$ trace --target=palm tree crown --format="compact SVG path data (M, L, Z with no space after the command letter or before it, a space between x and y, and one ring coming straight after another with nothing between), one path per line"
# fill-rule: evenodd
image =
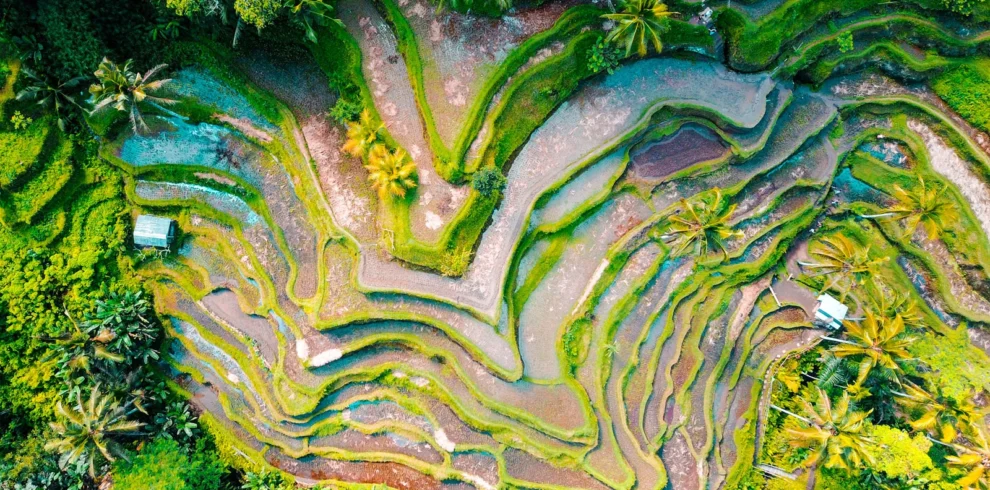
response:
M691 201L682 199L680 203L681 211L669 217L664 228L663 237L670 240L668 244L671 248L671 256L683 255L692 249L701 258L713 250L721 251L724 260L728 255L724 241L732 237L741 236L740 232L733 231L728 222L736 206L732 205L725 206L720 188L714 188L708 193L700 195Z
M25 100L35 101L40 106L53 109L56 115L59 130L65 131L66 123L66 115L63 109L67 107L79 107L76 97L81 93L79 86L87 79L81 76L73 78L65 82L57 81L53 82L37 74L33 71L25 67L20 70L27 76L30 84L19 92L15 98L20 101Z
M361 112L359 120L348 123L347 139L342 148L343 151L355 157L359 158L367 156L378 141L379 136L384 127L383 123L374 121L371 113L367 108Z
M788 428L787 432L791 439L791 446L813 449L803 465L810 465L808 488L813 488L815 473L818 464L823 463L826 468L850 469L860 467L864 461L872 465L873 457L866 449L866 444L870 442L870 438L864 434L864 423L870 412L858 412L850 409L850 394L844 392L838 403L834 407L826 393L818 388L818 401L815 405L802 398L798 398L805 416L800 418L808 427Z
M155 67L144 74L133 72L131 68L132 59L121 66L104 58L95 73L98 83L90 85L90 92L93 96L95 105L92 112L97 113L111 107L121 112L128 112L131 124L135 133L149 130L141 112L141 105L147 105L162 110L164 105L175 104L175 100L156 95L171 79L155 79L166 65L162 64Z
M67 409L60 400L55 408L60 420L51 424L52 428L61 437L45 445L47 450L56 450L62 453L59 463L62 469L79 460L84 461L88 466L89 475L95 478L95 469L97 458L101 456L111 463L118 457L126 459L126 455L116 439L125 436L138 435L137 431L144 424L126 419L133 411L116 403L110 396L101 396L98 384L92 390L86 404L80 397L74 406Z
M399 197L404 197L407 191L416 187L416 167L402 148L391 151L383 145L376 145L370 153L366 167L369 172L369 180L374 188L383 196L388 195Z
M668 29L668 19L677 13L669 11L665 4L657 0L628 0L623 3L621 12L603 15L605 18L616 22L616 28L610 32L606 40L610 42L625 44L626 56L630 55L635 48L640 57L646 56L650 43L658 54L662 51L662 42L659 36Z
M918 186L909 192L897 185L894 186L893 194L899 203L887 211L892 218L904 221L906 236L912 236L919 225L923 227L929 238L933 240L938 237L947 224L959 219L959 211L954 202L948 199L945 186L926 186L924 178L919 176Z
M934 392L930 393L913 383L907 382L904 386L904 393L899 393L897 400L907 408L917 410L920 414L908 423L916 430L924 430L937 435L942 443L951 443L958 435L957 427L967 428L973 426L983 415L969 399L958 400L944 394L939 386L935 386Z
M990 439L987 434L987 428L981 425L972 428L971 433L968 438L970 444L966 445L953 444L952 447L957 451L958 456L947 456L946 458L950 465L964 468L969 470L966 476L954 482L967 490L990 488Z
M870 245L862 246L844 235L840 234L834 234L822 238L812 244L809 250L809 254L816 262L800 264L817 272L812 277L823 276L828 276L822 288L822 292L834 287L840 290L842 300L854 286L866 284L866 279L870 278L876 274L881 264L887 261L889 257L875 258L870 258Z
M843 323L850 341L842 341L832 348L834 355L840 358L860 358L858 377L853 386L859 387L874 368L880 366L896 372L900 370L900 364L911 357L906 348L911 343L911 339L904 336L905 326L902 316L898 315L892 318L879 316L867 310L865 319L860 322L847 320Z

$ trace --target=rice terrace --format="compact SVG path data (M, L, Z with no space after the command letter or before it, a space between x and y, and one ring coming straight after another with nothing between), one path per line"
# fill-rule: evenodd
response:
M990 0L131 0L0 0L0 489L287 490L293 488L386 490L623 489L988 489L990 481Z

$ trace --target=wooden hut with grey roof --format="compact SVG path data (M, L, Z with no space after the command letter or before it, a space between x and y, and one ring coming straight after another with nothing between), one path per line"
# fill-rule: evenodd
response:
M142 248L147 248L151 247L162 250L170 251L176 236L177 228L177 224L173 219L150 215L138 215L134 229L133 238L135 247Z

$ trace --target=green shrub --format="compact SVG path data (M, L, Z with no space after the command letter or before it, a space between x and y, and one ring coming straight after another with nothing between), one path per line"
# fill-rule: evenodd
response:
M483 196L488 197L501 193L504 189L507 183L506 177L497 169L488 167L481 170L475 173L472 179L472 187Z
M597 42L588 50L588 70L594 73L599 73L604 71L609 74L613 74L623 57L622 50L607 42L603 38L599 37Z
M26 128L33 122L33 118L25 116L19 111L15 111L12 116L10 120L14 130L19 131Z
M153 488L157 490L208 490L219 489L227 472L226 468L218 459L215 453L207 447L203 440L190 450L184 449L176 441L168 439L157 439L144 447L129 463L120 459L113 467L114 487L121 490L133 490Z
M258 472L247 472L245 475L245 481L242 487L245 490L288 490L293 488L292 484L286 480L280 472L276 471L270 471L266 469L262 469Z
M990 9L990 5L985 5L987 4L986 0L942 0L945 7L951 11L957 13L967 16L970 16L985 9Z
M851 31L847 31L839 36L836 40L840 52L844 53L848 53L854 49L854 42L853 35Z
M352 100L341 95L330 110L328 115L341 124L357 120L361 112L364 108L363 104L359 101Z

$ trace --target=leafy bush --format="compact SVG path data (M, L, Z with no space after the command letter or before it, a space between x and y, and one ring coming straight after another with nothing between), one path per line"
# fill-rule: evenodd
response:
M204 439L191 449L185 449L174 440L166 439L157 439L140 450L129 463L121 460L113 467L114 487L123 490L133 490L153 488L160 490L213 490L221 488L227 469L217 458L215 452L208 448Z
M245 490L289 490L292 486L291 482L287 482L281 472L273 471L263 468L258 472L247 472L244 478L245 482L241 488Z
M942 0L945 7L953 12L968 16L969 16L984 9L990 9L990 6L985 5L987 0Z
M15 131L19 131L26 128L33 122L33 118L25 116L19 111L15 111L12 116L10 121Z
M334 105L329 112L330 117L342 124L357 120L364 108L362 103L340 96L336 101Z
M481 170L475 173L472 179L472 187L482 195L488 197L497 195L503 191L507 183L506 177L498 169L489 167Z
M588 70L594 73L599 73L604 71L610 74L614 73L623 57L622 50L616 47L614 44L606 42L603 38L599 37L598 41L588 49Z
M846 53L852 51L854 48L854 42L853 35L851 31L847 31L839 36L836 40L839 48L839 52Z

